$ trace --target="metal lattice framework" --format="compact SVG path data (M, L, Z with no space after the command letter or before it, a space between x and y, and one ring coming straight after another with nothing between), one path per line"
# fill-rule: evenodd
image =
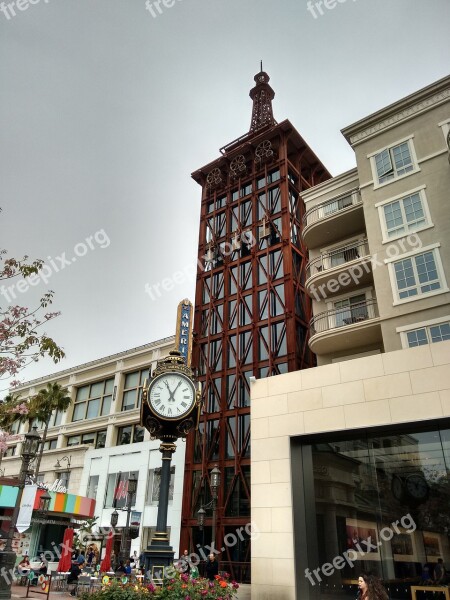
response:
M210 471L217 464L222 472L222 484L218 492L217 515L217 547L222 550L220 557L221 568L240 581L250 581L250 538L245 529L250 521L250 377L261 378L314 366L314 358L308 349L308 325L311 314L310 303L304 289L307 256L301 240L301 221L304 209L300 194L302 190L329 178L329 174L287 120L232 147L228 154L192 175L202 186L202 206L199 243L199 260L195 304L193 362L202 385L204 411L197 433L187 439L180 552L186 548L197 552L202 543L210 544L212 516L207 514L203 534L197 527L197 510L211 500ZM207 178L217 168L225 179L219 188L211 188ZM237 540L233 546L226 543L231 539Z

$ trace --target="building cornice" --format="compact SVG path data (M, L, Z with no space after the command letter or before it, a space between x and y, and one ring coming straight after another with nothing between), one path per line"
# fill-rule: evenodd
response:
M341 130L341 132L353 148L360 143L396 126L414 117L446 102L450 96L450 75L396 102Z
M105 366L112 363L116 363L120 359L133 357L152 349L168 345L175 342L175 336L171 336L140 346L95 360L46 376L25 382L13 390L16 392L24 391L33 386L44 384L51 381L60 380L94 368ZM116 370L116 364L113 369Z
M323 196L325 193L338 190L347 184L355 184L355 188L359 186L359 180L357 167L352 169L323 182L306 190L303 190L300 194L305 204Z

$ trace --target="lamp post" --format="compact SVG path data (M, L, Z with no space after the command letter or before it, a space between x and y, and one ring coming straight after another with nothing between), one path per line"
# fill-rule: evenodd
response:
M215 547L216 539L217 506L218 492L221 481L221 472L216 465L212 470L210 476L210 484L212 499L208 504L201 506L197 513L197 520L199 528L203 532L205 517L206 513L205 509L212 508L212 535L211 548ZM203 533L201 537L205 537Z
M54 467L56 470L60 470L61 468L61 464L59 464L63 461L67 462L67 470L69 471L71 467L71 457L69 456L63 456L62 458L58 459L57 460L55 465L54 466Z
M0 600L11 600L11 585L14 577L13 572L16 556L12 549L12 543L18 517L20 510L22 493L28 473L30 462L36 457L41 440L36 427L33 427L32 430L25 434L21 454L22 462L17 485L19 489L16 501L11 518L9 530L6 539L6 544L4 549L0 554Z
M126 523L126 527L122 530L121 541L120 559L125 563L127 559L130 555L129 550L130 526L131 507L133 502L133 496L135 495L137 488L137 480L134 476L130 476L128 480L127 497L127 501L125 509L122 509L127 512ZM111 523L114 514L114 512L111 518Z

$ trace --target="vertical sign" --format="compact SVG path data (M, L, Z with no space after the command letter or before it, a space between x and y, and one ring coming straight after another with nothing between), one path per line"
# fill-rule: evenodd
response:
M30 527L34 503L36 495L37 489L37 485L26 485L23 490L21 499L20 504L20 508L18 516L17 521L16 527L18 532L21 533L25 531Z
M178 307L175 345L176 349L180 352L184 359L187 366L190 366L191 361L192 341L192 331L193 305L189 300L185 299L179 303Z

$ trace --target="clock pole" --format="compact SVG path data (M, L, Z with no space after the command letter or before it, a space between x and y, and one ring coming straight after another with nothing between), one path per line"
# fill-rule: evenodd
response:
M162 454L162 460L161 477L156 531L152 539L152 543L164 545L169 544L169 539L167 531L167 522L168 508L172 455L176 450L176 445L173 443L162 442L160 446L160 451Z
M169 575L168 568L173 567L174 553L167 530L168 508L172 457L176 449L176 441L187 436L190 431L198 427L201 407L201 393L195 389L193 373L180 352L174 349L166 358L159 361L150 381L144 382L142 395L141 414L141 423L150 433L152 439L159 439L161 443L159 448L162 455L162 462L156 530L145 553L145 570L148 576L155 584L162 584L164 577Z

